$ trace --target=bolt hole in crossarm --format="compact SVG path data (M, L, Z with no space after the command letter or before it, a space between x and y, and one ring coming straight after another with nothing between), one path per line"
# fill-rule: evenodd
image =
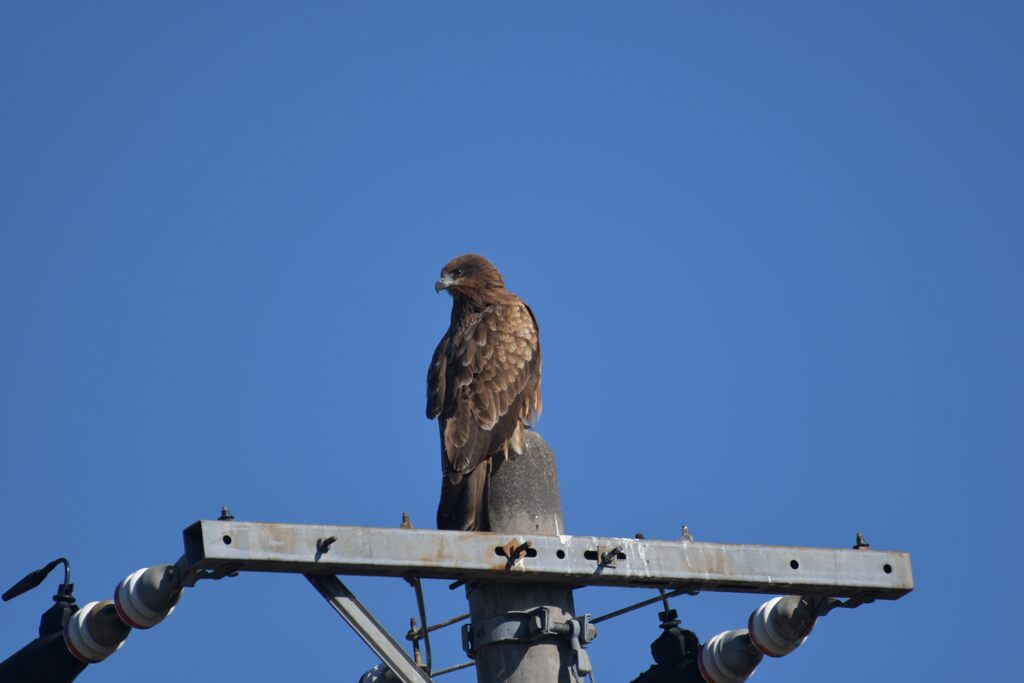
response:
M790 567L794 570L800 569L799 568L799 562L794 559L790 561Z

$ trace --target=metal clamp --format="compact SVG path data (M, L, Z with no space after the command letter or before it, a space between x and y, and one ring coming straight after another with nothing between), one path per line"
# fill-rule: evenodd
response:
M596 636L596 627L589 622L589 614L566 621L562 626L570 626L570 632L561 635L569 639L570 645L574 652L574 666L576 678L580 679L587 675L591 675L593 671L589 655L584 649Z
M562 637L569 641L574 653L574 672L579 678L592 672L592 666L588 655L584 649L597 635L596 627L591 623L589 614L556 622L556 617L566 613L558 607L543 606L527 611L511 611L502 616L476 621L462 627L463 649L471 658L475 658L476 652L488 645L499 642L528 641L551 635Z

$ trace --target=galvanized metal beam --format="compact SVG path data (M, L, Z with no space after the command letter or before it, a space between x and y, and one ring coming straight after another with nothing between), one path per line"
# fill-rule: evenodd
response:
M339 526L257 523L230 520L197 522L184 531L188 571L194 575L217 570L287 572L317 575L343 574L496 581L520 581L603 586L686 588L691 590L895 599L914 589L909 556L905 552L730 544L584 536L515 536L487 533Z
M355 597L337 577L332 575L305 575L309 581L328 602L345 620L359 636L381 659L403 683L431 683L431 678L418 667L386 630Z

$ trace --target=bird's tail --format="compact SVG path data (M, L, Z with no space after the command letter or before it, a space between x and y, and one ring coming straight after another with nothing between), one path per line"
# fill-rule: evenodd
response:
M441 495L437 512L437 528L443 530L476 531L489 531L487 508L488 487L491 465L490 458L486 458L457 483L452 483L447 475L442 475Z

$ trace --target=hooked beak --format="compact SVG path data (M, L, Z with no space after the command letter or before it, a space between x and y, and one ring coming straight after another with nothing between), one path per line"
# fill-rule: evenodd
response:
M435 292L439 293L441 291L448 288L450 286L455 282L453 278L448 274L444 274L436 281L435 286Z

